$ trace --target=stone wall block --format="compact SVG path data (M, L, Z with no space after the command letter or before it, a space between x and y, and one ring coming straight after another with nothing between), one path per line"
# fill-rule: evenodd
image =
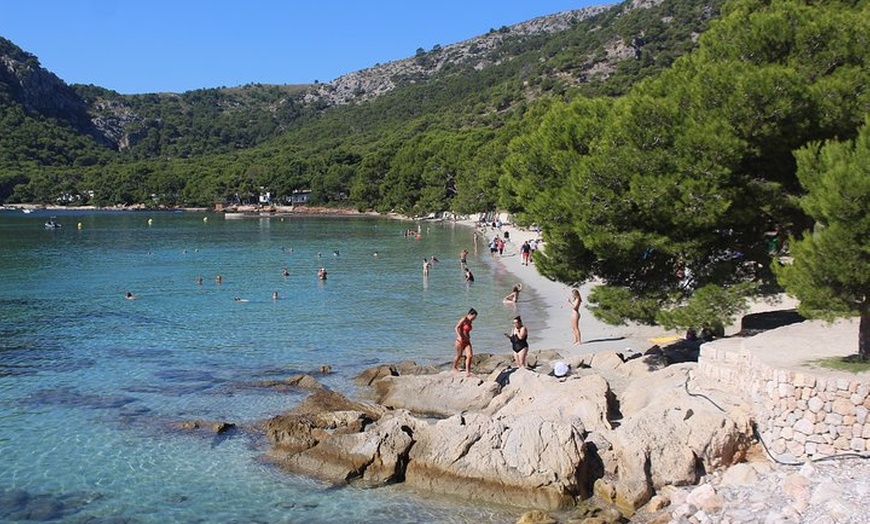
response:
M826 378L822 377L818 377L820 378L817 378L815 387L818 392L822 392L826 391L828 382Z
M793 427L796 432L800 432L806 435L813 433L814 425L807 420L802 418L796 422Z
M841 425L843 421L843 416L835 413L828 413L825 418L825 422L832 425Z
M862 405L860 406L856 406L856 422L860 424L864 424L867 420L867 416L870 411Z
M831 456L836 453L836 449L830 444L826 444L822 445L820 444L817 448L818 454L822 456Z
M815 433L813 434L808 436L806 440L808 443L811 442L817 444L821 444L825 443L825 439L819 434Z
M771 442L771 448L774 454L780 455L786 452L786 441L782 439L778 439Z
M863 426L862 432L861 434L862 438L869 439L870 439L870 423L865 423Z
M861 452L865 451L865 440L861 438L853 438L850 443L850 449L857 452Z
M832 407L832 412L842 416L851 415L855 415L855 405L850 401L846 399L842 398L838 398L833 402Z
M807 409L814 413L818 413L824 408L824 403L818 396L814 396L807 401Z
M805 455L805 448L803 444L795 441L789 441L786 446L788 452L793 456L797 457Z

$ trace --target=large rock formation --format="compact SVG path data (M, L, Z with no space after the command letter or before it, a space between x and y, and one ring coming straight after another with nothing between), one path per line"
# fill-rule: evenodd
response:
M662 360L610 354L575 363L570 374L562 378L547 374L553 363L540 362L540 372L504 367L493 356L490 376L468 378L453 372L420 375L399 374L387 367L365 374L361 382L372 384L378 404L355 403L333 392L318 391L296 409L266 422L267 435L274 445L269 455L291 470L339 482L363 482L369 486L401 481L416 489L496 503L542 509L563 509L590 495L593 487L629 515L663 486L694 483L704 473L739 461L751 435L748 418L739 406L731 406L711 390L699 396L700 384L690 383L691 363L660 368Z

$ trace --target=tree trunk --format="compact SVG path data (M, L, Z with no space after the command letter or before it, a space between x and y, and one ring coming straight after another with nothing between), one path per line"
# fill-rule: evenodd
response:
M865 362L868 356L867 353L870 348L870 341L868 341L868 337L870 337L870 309L866 309L862 311L859 327L859 338L858 343L859 345L858 352L860 362Z

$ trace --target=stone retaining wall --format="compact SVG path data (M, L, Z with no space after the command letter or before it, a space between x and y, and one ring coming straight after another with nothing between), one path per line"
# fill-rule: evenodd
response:
M835 455L841 453L870 451L870 389L864 376L856 378L848 374L815 373L811 370L801 371L777 369L759 359L743 347L745 339L736 338L716 341L702 345L699 360L699 369L702 375L715 379L741 395L753 407L753 416L759 432L772 453L777 456L803 460Z

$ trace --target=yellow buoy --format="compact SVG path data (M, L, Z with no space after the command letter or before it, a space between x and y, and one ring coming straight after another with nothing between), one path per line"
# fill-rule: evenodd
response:
M77 227L80 231L82 228L82 223L80 222L77 223Z

